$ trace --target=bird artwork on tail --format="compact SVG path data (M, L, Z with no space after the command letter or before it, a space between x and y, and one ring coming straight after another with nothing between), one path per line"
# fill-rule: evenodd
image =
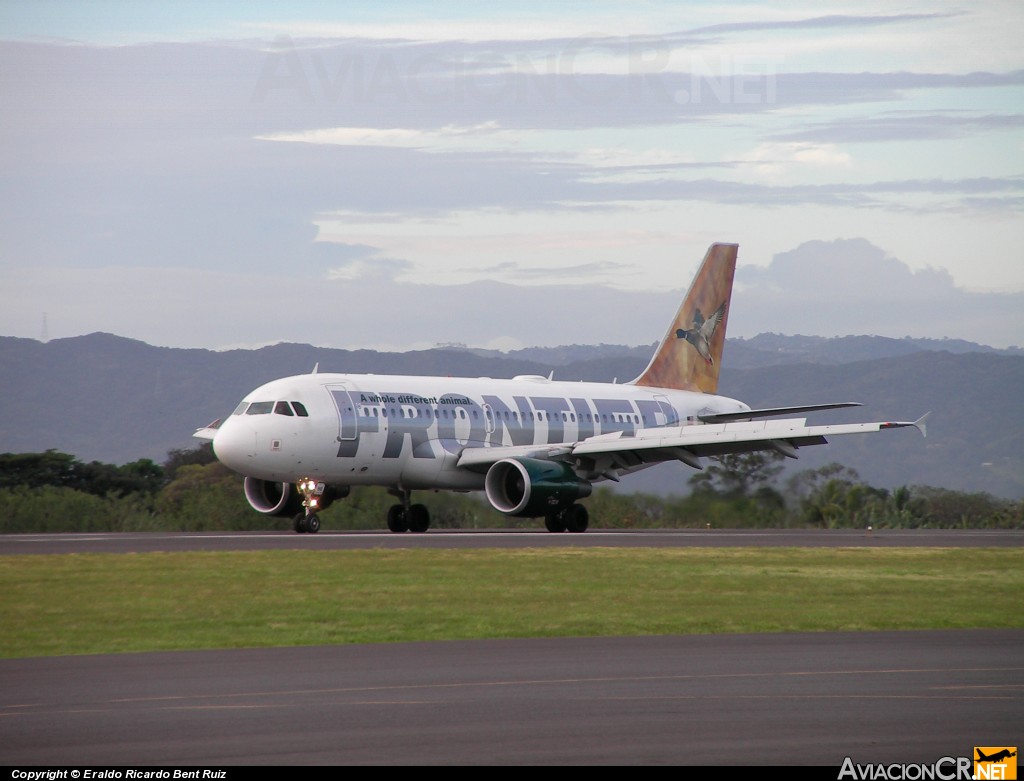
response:
M705 319L699 308L695 310L693 321L693 327L689 329L676 329L676 335L677 339L684 339L691 344L708 364L714 365L711 344L716 329L725 316L726 305L723 301L710 318Z

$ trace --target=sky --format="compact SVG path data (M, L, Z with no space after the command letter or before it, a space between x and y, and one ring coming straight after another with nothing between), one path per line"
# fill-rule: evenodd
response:
M708 245L719 240L741 245L728 335L749 337L761 332L967 339L995 346L1024 345L1024 8L1020 2L791 3L717 2L468 3L5 1L0 9L0 335L52 340L101 330L163 346L226 349L293 341L338 348L415 349L451 343L500 349L578 343L645 344L661 338Z

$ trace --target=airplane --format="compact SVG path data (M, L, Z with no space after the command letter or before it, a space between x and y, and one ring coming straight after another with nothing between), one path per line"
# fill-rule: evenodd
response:
M807 426L805 418L772 419L778 416L857 406L853 401L758 409L716 393L739 245L715 243L708 250L686 296L646 369L628 383L561 382L545 376L524 375L503 379L340 374L314 372L272 381L249 393L229 417L197 430L194 437L210 441L220 462L244 477L244 494L252 508L267 515L291 517L297 533L316 533L321 526L317 511L348 495L353 486L382 485L399 501L388 510L387 525L391 532L426 532L431 523L427 507L410 501L413 490L483 491L491 507L511 517L543 517L548 532L584 532L590 523L586 507L577 501L590 496L594 482L613 480L661 462L674 461L702 470L704 458L769 449L795 459L800 448L826 443L828 436L915 427L926 435L924 420Z
M1003 749L990 756L984 754L980 749L976 749L978 756L976 762L992 762L997 763L1005 759L1013 757L1017 755L1017 751L1011 751L1007 749Z

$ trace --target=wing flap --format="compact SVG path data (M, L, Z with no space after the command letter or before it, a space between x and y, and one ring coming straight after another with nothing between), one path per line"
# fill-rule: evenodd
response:
M796 448L827 443L827 437L850 434L871 433L894 428L916 427L924 434L927 414L916 421L892 421L806 426L806 418L714 423L644 429L633 432L616 432L594 436L578 442L569 444L466 448L459 456L458 466L471 469L485 467L505 458L527 458L554 459L581 456L594 458L630 454L636 461L651 462L670 460L681 460L693 466L699 465L699 458L768 449L774 449L791 458L796 458Z
M573 455L612 453L625 450L636 451L682 448L696 455L717 455L748 450L774 448L773 441L785 442L797 447L816 444L825 444L828 436L876 432L884 429L911 426L917 426L917 422L878 422L808 426L804 418L797 419L753 421L697 425L670 428L642 430L631 437L625 436L604 435L584 440L573 447Z

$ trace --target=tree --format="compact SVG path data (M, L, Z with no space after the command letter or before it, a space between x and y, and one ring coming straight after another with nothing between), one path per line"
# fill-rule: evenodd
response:
M751 498L756 494L766 498L769 493L779 494L769 485L783 469L781 462L784 456L776 451L757 451L746 453L728 454L718 457L701 472L691 477L689 483L695 493L709 493L732 499Z
M76 487L76 468L81 464L71 455L51 449L41 453L8 453L0 454L0 487L28 486L33 487L49 486L66 487Z
M70 488L98 496L104 496L111 493L122 495L137 493L153 494L165 485L164 470L150 459L143 459L121 466L94 461L85 464L69 454L59 452L51 449L43 453L5 454L0 455L0 487L26 486L32 488L47 486Z
M175 479L178 469L187 465L205 465L213 463L217 460L210 442L204 442L193 448L173 449L168 452L163 467L167 480L171 481Z

